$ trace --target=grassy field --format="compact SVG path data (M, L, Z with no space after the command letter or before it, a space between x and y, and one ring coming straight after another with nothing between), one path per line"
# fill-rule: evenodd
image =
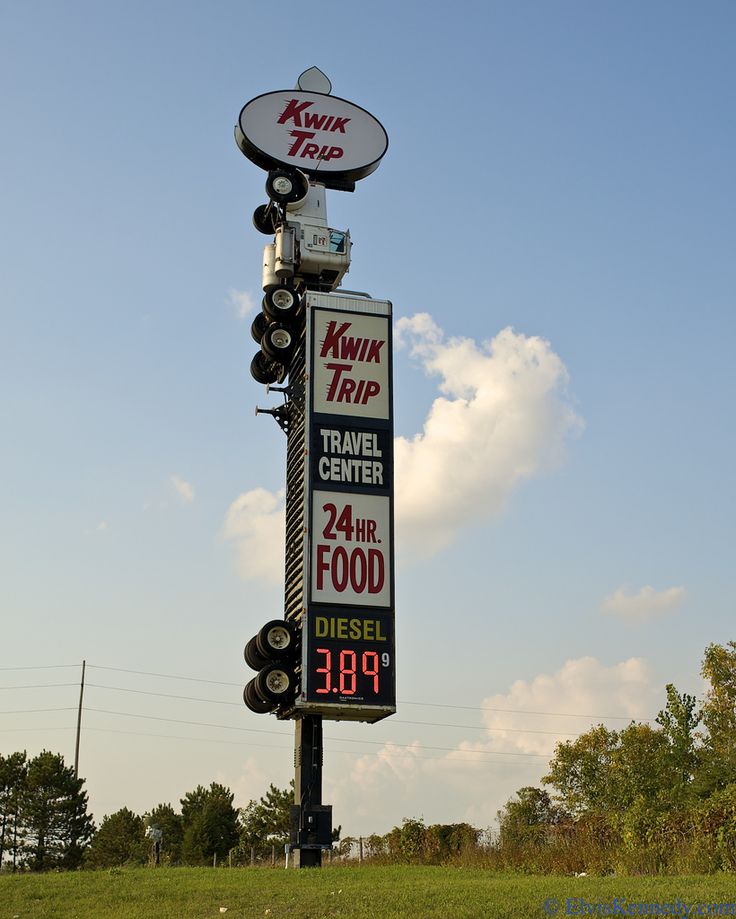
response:
M505 875L474 869L427 867L343 867L318 870L248 869L138 869L39 875L0 876L0 919L167 919L201 919L225 915L227 919L320 919L328 917L347 919L469 919L477 917L562 917L587 914L581 904L610 904L608 914L602 908L597 915L620 915L627 906L640 903L683 904L736 902L736 877L730 875L647 878L581 878Z

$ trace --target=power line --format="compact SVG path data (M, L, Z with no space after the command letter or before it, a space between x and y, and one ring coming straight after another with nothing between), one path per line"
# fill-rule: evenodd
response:
M643 723L650 723L653 719L642 718L636 719L629 715L611 715L504 708L485 706L453 705L454 704L398 700L397 704L430 708L523 715L582 718L593 720L620 720L629 721L636 720ZM242 688L243 683L224 681L124 668L87 664L87 668L174 680L232 687ZM118 687L113 687L89 683L87 684L99 688L151 695L193 701L239 706L240 703L198 698ZM15 689L75 686L80 684L74 683L42 684L0 687L0 689ZM0 671L53 669L64 668L77 668L79 665L48 665L39 667L0 668ZM395 719L393 723L403 723ZM557 731L549 733L557 736ZM579 736L570 733L568 736Z
M262 729L244 728L230 725L226 725L181 719L174 719L133 713L84 707L84 711L172 723L201 726L241 732L256 733L285 736L279 732ZM449 752L457 752L457 748L453 748L416 744L399 744L392 741L373 741L332 736L324 738L340 742L358 743L382 746L388 745L410 749L428 749ZM552 752L541 754L509 751L465 750L461 752L475 752L487 755L504 755L547 758L554 755Z
M22 714L46 712L57 712L75 710L74 707L64 707L62 708L43 708L33 709L0 711L0 715L17 714Z
M446 728L503 732L543 734L554 736L563 736L578 737L580 734L530 729L521 729L501 727L488 727L484 726L433 722L414 721L391 718L390 725L399 724L421 726L448 727ZM87 687L130 693L210 704L232 706L243 709L243 703L237 702L192 697L112 686L92 683L87 683Z
M128 736L147 737L158 739L170 739L181 740L199 743L214 743L291 751L293 747L280 746L240 741L227 740L216 738L205 738L145 732L122 731L114 729L86 727L85 730L101 733L119 734ZM345 750L335 750L331 752L343 755L356 756L383 756L392 757L391 753L386 751L380 752ZM501 765L526 766L531 767L537 764L514 761L487 761L491 766ZM444 757L424 756L419 755L415 758L439 761ZM484 762L482 759L462 759L458 761L473 763ZM484 754L488 751L454 751L472 753ZM406 754L395 754L402 757ZM457 760L453 758L453 763Z
M556 717L576 717L589 719L622 720L628 721L635 720L629 715L609 715L560 712L538 711L519 709L510 709L485 706L468 706L403 700L399 700L396 704L475 711L484 711L513 714L525 714ZM241 688L246 681L239 683L145 671L88 664L88 668L135 674L183 681L198 682ZM644 722L652 719L637 719Z
M88 669L95 669L149 676L178 680L228 686L241 686L241 683L237 683L207 679L182 676L135 670L129 669L88 664Z
M13 667L2 667L0 670L5 672L14 671L42 670L47 669L78 669L79 665L77 664L67 664L65 665L49 665L35 666Z

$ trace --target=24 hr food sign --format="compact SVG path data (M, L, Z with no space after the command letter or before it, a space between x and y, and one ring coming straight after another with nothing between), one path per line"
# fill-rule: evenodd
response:
M311 601L318 603L383 607L392 607L392 530L391 523L392 451L390 375L390 320L389 316L314 309L312 316L312 403L310 445L310 475L312 495Z

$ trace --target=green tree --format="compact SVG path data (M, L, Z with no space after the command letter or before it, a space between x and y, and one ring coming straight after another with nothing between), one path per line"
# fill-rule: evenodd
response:
M697 745L696 729L701 720L701 714L696 710L697 702L695 697L684 693L680 695L673 684L668 684L666 688L667 696L667 706L657 714L656 721L661 727L668 746L669 761L673 784L670 793L672 800L677 803L684 801L689 796L698 766L699 756Z
M84 861L90 868L106 868L127 865L142 865L146 863L149 847L145 834L144 819L125 807L112 814L104 817L100 826L93 837Z
M161 849L161 857L163 861L171 865L179 864L182 858L183 826L182 816L174 811L172 804L158 804L153 810L146 814L144 819L146 826L158 828L162 832Z
M19 820L22 830L23 863L32 870L40 871L52 868L75 868L80 865L84 848L95 830L92 819L87 813L87 794L83 789L84 779L75 778L73 768L65 766L62 755L44 751L29 762L20 801Z
M697 777L697 786L700 793L706 796L716 790L725 788L733 779L736 774L736 642L730 641L726 646L711 644L706 648L702 665L701 674L710 684L701 709L702 722L707 731L702 750L702 755Z
M238 841L239 835L238 811L233 806L234 795L229 789L217 783L212 783L207 790L201 785L181 799L183 832L182 849L182 859L189 864L200 864L211 861L215 855L220 859L225 858Z
M593 810L605 809L611 803L611 763L619 742L618 733L610 730L603 725L598 725L574 740L558 744L548 768L548 773L541 781L557 790L557 797L565 809L574 817Z
M672 788L674 776L673 761L664 731L654 729L650 725L633 722L617 734L617 743L611 755L609 780L607 784L608 798L602 802L605 809L626 809L638 800L650 805L663 801Z
M553 803L548 792L533 786L526 786L517 790L515 798L510 799L497 815L499 823L499 840L502 847L521 848L541 845L547 840L550 827L559 824L565 813Z
M18 852L19 814L21 797L27 771L27 756L25 752L16 752L5 757L0 754L0 869L7 855L11 859L14 871L17 864Z
M271 783L265 795L257 801L251 800L247 806L241 810L241 823L240 844L242 849L248 853L253 846L261 856L273 845L282 846L289 841L290 825L290 808L294 801L294 782L292 781L289 788L280 789Z

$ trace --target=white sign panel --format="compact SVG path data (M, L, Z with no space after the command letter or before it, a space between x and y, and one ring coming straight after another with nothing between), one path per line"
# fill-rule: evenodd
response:
M391 562L390 501L389 496L313 491L311 582L311 598L313 603L328 603L367 606L391 606Z
M236 140L242 152L256 164L268 168L278 164L296 167L312 175L316 173L354 180L364 177L376 169L388 146L388 138L381 123L364 109L338 97L299 90L285 90L261 95L247 103L241 111L236 128Z
M383 419L390 419L389 366L390 360L389 317L320 310L313 312L313 413Z

